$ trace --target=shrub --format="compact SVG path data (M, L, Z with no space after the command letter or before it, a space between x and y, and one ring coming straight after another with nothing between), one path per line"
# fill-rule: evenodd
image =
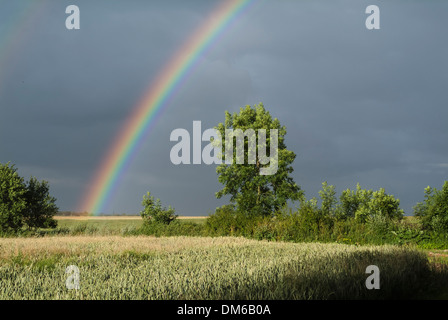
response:
M431 230L438 232L444 232L448 231L448 181L445 181L443 186L441 190L438 190L429 186L424 190L425 194L423 202L417 204L414 208L414 213L420 220L422 222L423 228Z
M71 233L74 235L78 235L83 234L86 232L87 228L87 223L85 222L83 223L78 224L72 229Z
M275 221L276 236L278 240L287 241L292 241L297 242L305 239L301 230L301 224L299 215L297 211L296 212L292 212L288 214L278 215L275 217Z
M386 235L389 231L391 222L390 221L386 216L379 214L373 214L369 216L368 215L366 222L367 228L375 234L378 235Z
M320 220L320 216L319 211L317 204L317 199L313 198L307 201L302 199L299 209L298 207L299 232L305 236L315 235L318 233L318 229Z
M228 205L224 205L216 209L214 214L209 215L205 223L205 228L208 233L212 235L221 236L233 235L241 230L242 226L238 224L237 214L235 206L232 204Z
M300 201L300 206L297 211L298 217L298 230L302 238L309 240L322 240L329 237L334 222L334 218L329 215L331 211L331 207L325 207L325 200L323 197L323 208L319 208L316 197L309 200L306 200L304 196Z
M278 236L278 231L282 231L281 230L275 222L273 222L271 218L267 217L265 218L260 220L254 228L253 234L253 238L257 239L258 240L268 240L273 241L277 240Z
M429 240L430 236L428 232L421 229L421 225L418 223L411 223L405 219L394 223L393 228L391 232L393 238L393 242L400 245L413 243L414 244L420 244L425 241Z
M157 223L165 224L169 224L177 218L177 215L175 215L175 210L170 205L168 208L162 207L160 199L154 200L154 196L151 196L150 192L146 192L148 193L143 197L142 205L144 206L144 210L139 213L146 222L150 222L149 221Z
M125 230L123 234L126 235L150 235L159 237L162 236L204 236L204 226L196 223L190 222L184 222L176 220L169 224L166 224L154 222L149 221L149 222L143 224L140 228L131 230Z

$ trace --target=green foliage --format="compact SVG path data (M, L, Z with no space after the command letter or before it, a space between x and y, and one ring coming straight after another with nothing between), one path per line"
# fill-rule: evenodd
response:
M87 222L83 222L74 226L74 227L71 231L70 229L70 234L75 235L83 235L81 234L92 235L98 233L99 230L98 227L97 227L93 225L88 225Z
M356 213L360 208L365 207L370 200L373 192L372 190L363 190L358 182L356 187L356 191L348 189L342 191L339 201L340 201L340 205L338 215L339 218L344 219L348 217L355 217Z
M235 205L229 205L218 208L214 214L209 216L206 222L207 235L228 236L226 235L243 236L260 240L285 241L301 242L305 241L336 242L353 244L420 243L425 239L424 235L419 233L420 229L414 226L410 227L401 222L403 218L403 212L399 207L399 200L385 193L384 189L375 192L371 190L364 190L357 184L357 191L345 190L340 198L340 202L337 201L335 187L324 182L319 192L320 202L315 198L308 199L301 193L299 207L294 211L285 206L273 216L258 217L241 214Z
M242 225L238 225L237 220L237 216L236 211L234 205L225 205L216 209L215 213L210 215L207 219L205 224L205 228L209 234L213 234L219 236L234 235Z
M282 126L277 118L273 119L269 112L265 110L264 106L260 103L253 108L249 105L232 115L226 111L224 123L219 123L216 128L224 138L226 134L226 129L241 130L245 132L252 129L257 137L260 129L265 129L267 137L265 148L270 150L272 141L270 134L271 129L278 130L278 160L275 164L279 168L273 175L260 175L260 168L268 166L261 164L259 145L256 146L256 161L252 164L245 160L243 164L237 164L236 143L233 143L233 160L232 164L223 163L217 167L218 179L224 186L222 190L216 193L217 199L227 195L231 195L231 202L235 204L239 213L251 216L270 216L286 204L288 200L298 200L300 196L300 189L290 175L293 171L292 164L296 156L294 152L287 149L284 140L286 133L286 128ZM244 139L244 159L249 159L249 139ZM223 151L230 147L222 138ZM224 159L225 151L220 156ZM271 162L275 161L270 154Z
M368 215L365 222L367 226L368 230L372 231L375 234L382 236L386 235L390 230L391 225L390 218L389 220L386 216L379 214L371 214L373 215Z
M49 187L48 182L44 181L39 182L35 177L31 177L29 181L25 183L24 179L18 175L16 168L8 163L4 165L0 163L0 231L8 233L11 232L18 232L24 224L30 228L55 228L57 224L53 217L58 211L56 204L56 199L49 194Z
M335 187L333 185L329 185L326 181L322 183L322 190L318 191L322 202L321 205L321 214L324 216L333 216L335 213L336 209L335 207L337 203Z
M246 215L238 211L235 205L232 204L226 205L216 209L215 213L209 216L205 224L205 229L207 234L213 236L246 236L250 237L254 234L254 230L259 221L263 219L263 217L253 216Z
M124 234L128 236L137 235L150 235L158 237L165 236L163 237L172 236L205 236L204 226L200 224L192 222L184 222L179 220L175 220L168 224L152 222L144 223L140 228L129 231Z
M8 163L4 165L0 163L0 229L4 232L15 231L21 228L23 224L22 214L27 205L25 196L26 192L26 187L23 178L19 176L15 167Z
M337 208L335 216L339 219L354 218L361 223L365 223L369 220L378 222L383 219L394 220L401 220L405 212L399 207L400 201L393 196L385 193L385 189L381 188L377 191L362 189L358 182L355 190L348 189L343 191L339 199L339 204Z
M393 242L400 245L415 244L420 246L424 243L431 239L431 235L426 231L422 229L420 224L416 223L410 223L408 220L410 219L403 219L392 227Z
M55 228L57 224L56 220L53 219L54 215L58 212L58 208L55 203L57 199L49 195L49 185L47 181L38 181L35 177L31 177L27 185L25 196L27 206L22 212L24 223L30 228Z
M421 221L424 228L430 230L443 233L448 231L448 181L445 181L443 186L441 190L438 190L429 186L424 190L425 195L423 202L417 204L414 208L414 213Z
M153 200L155 199L148 191L147 194L143 196L142 204L144 208L140 213L145 222L150 223L165 224L167 225L174 221L177 217L175 214L175 210L170 205L168 208L162 207L160 199Z
M394 198L394 196L386 194L384 188L380 188L379 191L372 192L369 200L361 205L355 213L355 218L362 222L366 222L370 218L373 216L380 216L386 219L393 220L402 218L404 214L403 210L399 208L399 200Z
M300 202L300 206L297 211L298 216L299 230L300 234L306 238L313 237L316 241L318 236L320 227L322 226L323 221L326 217L322 213L318 206L317 199L313 198L309 200L303 198Z

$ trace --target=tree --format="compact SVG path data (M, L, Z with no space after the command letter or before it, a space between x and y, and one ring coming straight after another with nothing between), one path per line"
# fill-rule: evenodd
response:
M7 232L16 231L22 228L25 223L29 229L42 227L47 228L49 227L54 228L58 224L52 217L59 211L55 204L56 199L49 194L49 186L47 181L39 182L34 176L26 183L23 178L19 176L15 167L8 163L4 165L0 163L0 229Z
M339 215L341 218L354 217L358 209L366 205L370 201L373 191L371 190L366 190L362 189L359 183L357 182L356 191L348 189L342 191L340 198L340 213Z
M142 204L145 209L139 213L146 222L152 222L165 224L169 224L177 218L177 215L175 215L175 210L170 205L168 208L162 207L160 199L155 200L153 196L152 197L149 191L147 194L143 196Z
M57 199L49 195L49 185L47 181L38 181L35 177L31 177L26 188L25 198L27 205L22 213L24 222L28 227L29 229L34 228L53 228L57 226L57 222L53 219L54 215L58 212L58 208L55 203Z
M25 197L26 187L23 178L19 176L15 167L8 162L4 165L0 163L0 229L3 231L19 230L23 225L22 214L27 205Z
M400 201L392 195L386 194L384 188L381 188L377 191L373 192L371 197L369 201L358 209L355 214L355 218L361 222L366 222L369 217L376 216L380 216L385 218L390 221L391 220L399 220L403 218L404 212L403 210L399 208Z
M240 112L232 115L226 110L225 115L225 123L220 123L215 128L221 136L226 138L221 140L223 152L219 156L224 162L217 167L218 181L224 185L223 189L216 193L216 197L220 198L226 195L231 195L230 201L236 204L238 212L252 216L269 216L286 204L288 200L298 200L301 194L301 190L289 175L294 171L291 165L296 156L294 152L287 149L283 139L286 134L286 128L282 126L277 118L273 119L268 111L267 112L261 102L253 108L248 105L244 108L240 108ZM267 161L267 149L271 150ZM255 145L255 137L258 137L258 143ZM229 139L229 132L234 134ZM235 144L233 137L237 138ZM240 147L242 143L244 150Z
M414 215L420 219L424 228L429 229L436 231L448 231L448 181L445 181L443 186L441 190L438 190L429 186L424 190L425 195L424 197L424 201L414 206Z
M325 216L333 216L335 212L335 206L337 202L336 195L335 187L333 185L329 185L326 181L322 183L322 190L319 191L319 195L321 199L322 203L321 204L321 214Z

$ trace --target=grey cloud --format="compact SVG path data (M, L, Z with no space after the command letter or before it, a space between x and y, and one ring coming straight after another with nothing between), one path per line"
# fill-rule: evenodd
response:
M174 166L169 160L171 129L184 128L190 131L193 120L202 120L204 130L224 120L224 110L236 111L243 106L260 102L287 127L286 145L297 154L294 177L310 197L316 195L322 180L334 184L339 192L348 187L354 188L357 182L372 189L382 186L402 200L402 206L411 214L413 205L423 197L423 188L429 184L439 188L446 177L448 131L446 127L448 70L445 14L448 5L441 2L399 1L379 4L381 11L381 30L368 31L364 26L366 4L358 1L292 1L258 2L226 30L172 97L125 173L109 212L139 212L142 195L150 191L164 203L174 205L180 214L204 214L227 201L214 199L214 193L221 188L213 166ZM0 162L13 161L27 174L34 174L50 180L62 210L73 210L124 121L139 101L161 68L213 9L217 2L191 1L76 1L81 10L81 30L72 33L64 28L65 8L71 1L45 2L38 19L19 33L24 41L15 43L16 52L1 64L0 125ZM0 22L4 14L15 10L10 2L0 4ZM5 34L0 28L0 44Z

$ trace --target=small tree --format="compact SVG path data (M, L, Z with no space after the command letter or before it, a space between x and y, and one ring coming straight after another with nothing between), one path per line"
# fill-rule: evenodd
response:
M39 182L35 177L31 177L28 182L25 195L24 194L27 205L22 213L24 222L30 228L53 228L57 226L57 221L53 217L58 212L58 208L55 203L57 199L49 195L49 185L47 181L43 181Z
M155 200L153 196L152 197L149 191L143 198L142 204L144 208L144 210L140 212L141 217L147 222L152 222L165 224L169 224L177 218L177 215L175 215L175 210L170 205L168 208L162 207L160 199Z
M322 211L319 208L317 199L314 197L308 200L303 195L300 199L300 205L298 209L297 209L299 225L302 234L304 234L307 236L314 235L318 234L320 226L322 225L323 220L327 218L322 215Z
M335 187L333 185L329 185L326 181L322 183L322 190L319 191L319 195L322 201L321 206L321 214L325 216L333 216L335 212L335 206L337 203Z
M319 191L319 195L321 199L321 205L319 209L318 200L315 196L308 201L303 193L300 198L300 205L297 209L299 225L300 225L301 233L308 236L312 235L316 236L324 228L331 228L333 225L333 219L337 211L337 201L335 187L326 182L322 182L322 190Z
M404 214L403 210L399 208L400 201L392 195L386 194L385 189L381 188L377 191L362 189L359 183L358 183L355 191L348 189L343 191L340 197L340 202L336 216L339 218L355 218L358 222L365 223L369 217L376 216L380 216L386 219L391 220L401 219Z
M445 181L443 186L441 190L438 190L429 186L424 190L425 195L424 197L424 201L414 206L414 214L421 220L422 224L425 229L430 229L436 231L448 231L448 181Z
M19 229L23 226L22 212L26 208L27 204L25 199L26 187L23 178L19 176L15 167L8 162L4 165L0 163L0 229L3 231L15 231Z
M370 201L373 191L371 190L366 190L362 189L359 183L357 183L356 190L352 190L348 189L342 191L340 198L340 205L338 214L339 218L343 218L354 217L359 208L364 206Z
M403 210L399 208L400 201L392 195L386 194L384 188L380 188L380 190L372 193L372 196L369 201L360 207L358 209L355 214L356 219L361 222L366 222L369 217L376 216L383 217L388 220L399 220L403 218L404 212Z

